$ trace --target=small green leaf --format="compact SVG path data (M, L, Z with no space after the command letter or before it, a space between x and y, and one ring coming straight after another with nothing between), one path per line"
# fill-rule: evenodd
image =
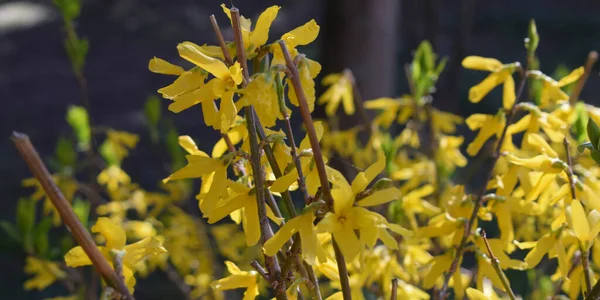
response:
M91 131L88 114L85 108L78 106L70 106L68 109L66 119L69 124L72 128L75 134L80 148L85 150L89 149L90 145L91 137Z
M155 95L148 97L145 104L144 109L145 116L148 122L151 126L155 127L157 126L161 116L161 102L159 98Z
M600 151L595 150L591 150L591 156L594 161L598 164L600 164Z
M586 125L589 121L589 117L584 102L578 102L575 106L576 118L574 124L574 129L576 137L578 142L581 143L585 142L587 136L587 132Z
M19 231L19 230L16 225L3 220L1 220L0 223L0 227L6 234L9 237L16 242L20 243L21 241L21 237Z
M177 170L185 165L185 158L184 153L182 149L179 145L179 135L175 127L170 123L168 123L168 129L167 133L165 137L165 144L168 151L171 157L172 169Z
M17 227L22 238L23 246L27 252L32 252L34 244L33 241L33 232L35 221L36 209L34 200L29 198L21 198L17 203L16 219Z
M529 56L533 56L539 44L539 37L536 26L535 21L531 18L528 28L528 36L525 40L525 47Z
M59 9L65 21L69 22L72 21L77 18L80 14L81 9L81 5L80 0L53 0L53 4Z
M92 204L88 201L83 200L77 197L73 201L72 205L74 213L76 214L78 218L84 226L86 228L89 220L89 217L91 205Z
M593 119L589 118L589 120L587 124L587 131L588 137L592 145L595 150L599 150L598 145L599 147L600 137L600 129Z
M99 148L99 152L102 157L107 163L109 165L120 165L121 161L119 157L115 151L115 147L114 143L110 140L108 139L107 138Z
M55 156L57 160L61 167L74 167L77 158L77 154L74 149L75 149L73 142L71 140L63 138L64 137L59 137L55 150Z
M36 254L42 258L46 258L48 254L49 248L49 239L48 234L52 226L52 217L45 217L38 223L34 230L34 237Z

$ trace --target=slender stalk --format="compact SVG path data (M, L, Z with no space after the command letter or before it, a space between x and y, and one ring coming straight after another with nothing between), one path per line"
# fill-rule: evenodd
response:
M234 33L234 40L236 47L238 61L242 67L243 77L245 78L246 84L248 83L249 73L247 61L245 55L245 50L242 36L241 32L240 17L240 12L236 7L232 7L230 10L231 17L231 21Z
M591 294L590 290L593 290L592 283L592 281L590 273L591 271L589 261L589 249L585 247L580 242L581 256L581 262L583 269L584 276L585 282L585 291L584 295L587 294ZM600 296L596 296L596 298L591 298L594 299L598 299L599 297Z
M291 81L298 100L301 115L306 128L309 139L314 156L314 160L316 165L321 185L321 191L330 208L333 206L333 201L327 176L325 164L310 112L304 91L301 84L300 79L299 72L284 41L280 40L279 43L286 62L287 67L291 74ZM341 251L333 239L333 243L344 300L348 300L352 299L347 269L345 259Z
M493 176L493 171L500 156L500 152L509 126L514 122L518 111L517 106L522 96L527 80L529 72L524 72L519 86L515 102L507 115L507 119L508 119L498 140L492 156L492 165L485 178L486 178L478 195L477 196L473 210L465 226L465 230L462 238L456 250L454 258L448 271L445 275L442 287L437 296L438 299L445 299L450 278L457 270L459 266L459 262L463 255L468 242L471 235L474 224L476 221L479 209L481 208L485 200L484 195L487 189L487 185Z
M74 238L83 249L97 270L108 284L112 286L127 299L134 299L124 282L111 266L99 250L90 234L81 223L68 202L54 181L35 148L31 143L28 136L22 133L14 132L11 138L23 160L26 162L30 170L37 179L54 206L55 206L64 223L68 226Z
M508 294L511 300L515 300L516 298L510 286L509 280L508 279L502 269L499 260L495 257L489 244L486 235L485 231L482 231L482 237L483 239L491 260L492 264L493 267L500 279L505 290Z
M332 242L335 254L336 261L338 266L338 270L340 278L340 282L342 290L343 300L352 300L351 290L350 286L348 273L345 259L335 239L332 239Z
M315 129L310 112L305 94L301 84L299 72L284 41L280 40L279 43L285 59L287 67L292 76L290 78L299 103L300 113L303 119L304 124L307 130L307 134L310 142L321 185L321 189L327 203L332 207L332 200L330 196L330 188L326 172L325 164Z
M584 68L585 68L584 74L580 77L569 99L571 105L575 104L575 102L579 100L580 93L588 79L594 65L598 59L598 52L594 51L590 51L588 54Z
M391 295L390 300L397 300L397 296L398 282L398 278L393 278L391 281L392 287L391 291Z
M267 272L260 264L258 261L254 260L255 261L252 261L250 265L256 270L259 275L268 282L270 282L271 281Z
M233 60L229 52L223 36L217 21L214 15L210 15L209 18L212 26L217 38L219 45L221 49L226 62L229 64L227 65L233 65Z
M575 252L571 267L568 272L566 278L568 278L573 272L580 263L581 257L581 256L580 252ZM562 288L562 285L564 281L563 279L560 279L555 285L554 293L553 293L552 297L549 297L552 299L561 292Z

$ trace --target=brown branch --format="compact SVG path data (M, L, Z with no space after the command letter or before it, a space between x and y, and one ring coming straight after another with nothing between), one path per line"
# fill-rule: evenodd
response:
M258 261L254 260L255 261L252 261L250 265L255 269L260 276L268 282L270 283L271 281L267 272L260 264Z
M233 65L233 60L229 52L220 28L214 15L210 15L209 18L212 26L217 38L220 47L223 53L225 60L228 65L229 66Z
M391 281L392 287L391 291L391 295L390 299L393 300L397 300L397 296L398 282L398 278L393 278Z
M325 165L315 128L312 119L304 91L301 84L299 72L284 41L280 40L279 43L283 53L286 63L288 69L292 75L290 79L297 97L302 118L305 125L311 146L314 155L314 159L320 180L322 192L326 201L332 207L332 200L330 196L330 189L327 177Z
M12 140L22 158L27 164L29 168L40 184L59 213L63 222L67 225L76 241L83 249L104 280L128 299L134 299L124 282L113 269L97 247L94 240L90 234L81 223L68 202L52 178L50 174L33 145L31 143L28 136L22 133L13 132Z
M589 51L585 65L585 70L583 75L579 79L569 99L571 105L575 104L579 99L580 94L584 86L587 81L594 65L598 59L598 52L594 51Z
M505 274L501 269L499 260L495 257L489 244L486 235L485 231L482 231L482 237L490 257L492 264L493 267L501 281L503 286L505 290L508 294L511 300L515 300L516 298L510 286L509 280L508 279Z
M333 237L332 242L335 254L336 261L338 266L338 270L340 279L340 283L342 290L343 300L351 300L352 296L348 273L345 259L337 243Z

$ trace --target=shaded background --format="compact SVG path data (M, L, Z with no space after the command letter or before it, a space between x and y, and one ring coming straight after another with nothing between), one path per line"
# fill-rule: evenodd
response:
M369 99L384 96L397 96L407 91L402 64L411 60L411 52L423 38L431 41L436 52L451 59L439 82L434 102L435 106L464 116L476 112L493 111L499 106L498 91L492 94L492 99L477 105L470 104L466 97L468 88L483 78L485 73L461 70L460 62L465 55L496 57L505 63L525 59L523 41L530 18L535 18L541 40L538 50L542 71L551 74L558 64L564 64L570 69L582 65L588 52L600 49L600 1L559 1L537 0L532 1L418 0L243 1L237 0L235 4L245 16L255 20L259 13L272 4L283 6L270 32L270 42L314 17L321 26L321 34L315 43L300 50L323 64L323 74L338 72L347 67L353 70L363 97ZM175 63L181 62L176 50L177 43L188 40L198 43L217 44L207 16L214 13L222 26L229 24L220 7L221 1L203 0L85 0L77 27L80 36L88 38L90 43L85 72L88 82L93 117L96 123L141 134L142 142L124 164L134 180L150 187L167 174L160 166L149 166L147 162L158 159L148 143L142 110L145 99L173 78L150 73L147 69L148 60L154 55ZM62 20L50 1L0 1L0 147L0 219L14 220L15 200L30 193L20 187L20 179L31 176L8 139L12 129L28 133L43 156L49 155L59 134L69 130L63 117L69 104L80 104L80 92L63 47ZM21 285L26 278L22 271L24 255L17 250L0 256L0 296L5 299L42 298L40 293L22 291ZM173 119L180 133L195 136L200 148L206 150L217 138L215 132L204 127L199 106L179 114L175 119L167 110L163 114ZM580 97L596 105L600 82L595 69ZM140 299L160 298L160 291L152 296L138 295ZM225 38L231 41L231 29L224 29Z

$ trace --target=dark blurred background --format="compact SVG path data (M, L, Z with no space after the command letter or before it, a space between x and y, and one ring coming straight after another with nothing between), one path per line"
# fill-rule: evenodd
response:
M243 15L253 20L267 7L275 4L283 7L270 32L270 41L313 18L321 25L321 33L316 42L300 50L323 64L323 74L340 71L347 67L353 70L363 97L369 99L384 96L398 96L408 91L402 64L411 61L412 53L421 40L429 39L437 53L450 59L440 79L434 102L435 106L464 116L474 112L494 111L499 105L498 90L490 96L496 100L487 100L477 105L470 104L466 97L468 89L484 77L484 73L461 70L460 62L466 54L495 57L504 62L523 61L525 56L523 42L530 18L535 18L541 41L538 50L542 71L551 74L559 64L571 69L583 65L588 51L600 49L600 1L498 0L481 1L469 0L332 0L272 1L238 0L233 3ZM144 142L145 132L142 110L145 100L173 78L150 73L147 68L148 60L156 55L174 63L181 62L176 50L177 43L188 40L198 43L217 44L207 16L215 14L223 28L228 22L220 7L221 1L205 0L84 0L81 16L77 24L78 34L89 39L90 46L85 73L88 81L92 112L95 123L141 134L142 142L126 163L125 169L129 171L135 181L151 186L167 174L161 167L154 168L147 163L155 157ZM14 220L15 201L30 192L20 187L20 180L30 175L8 138L12 129L28 133L43 156L51 154L58 135L69 130L64 118L68 104L80 104L80 92L63 46L64 35L61 17L50 1L0 1L0 157L0 219ZM40 293L22 291L22 283L26 278L22 271L24 255L15 251L0 255L0 299L42 299ZM193 135L205 151L217 138L213 131L204 127L199 106L179 114L175 119L167 110L164 114L173 119L180 133ZM598 104L597 95L600 90L599 72L594 70L580 98ZM223 29L227 40L231 40L231 29ZM138 295L140 299L158 298L154 297Z

